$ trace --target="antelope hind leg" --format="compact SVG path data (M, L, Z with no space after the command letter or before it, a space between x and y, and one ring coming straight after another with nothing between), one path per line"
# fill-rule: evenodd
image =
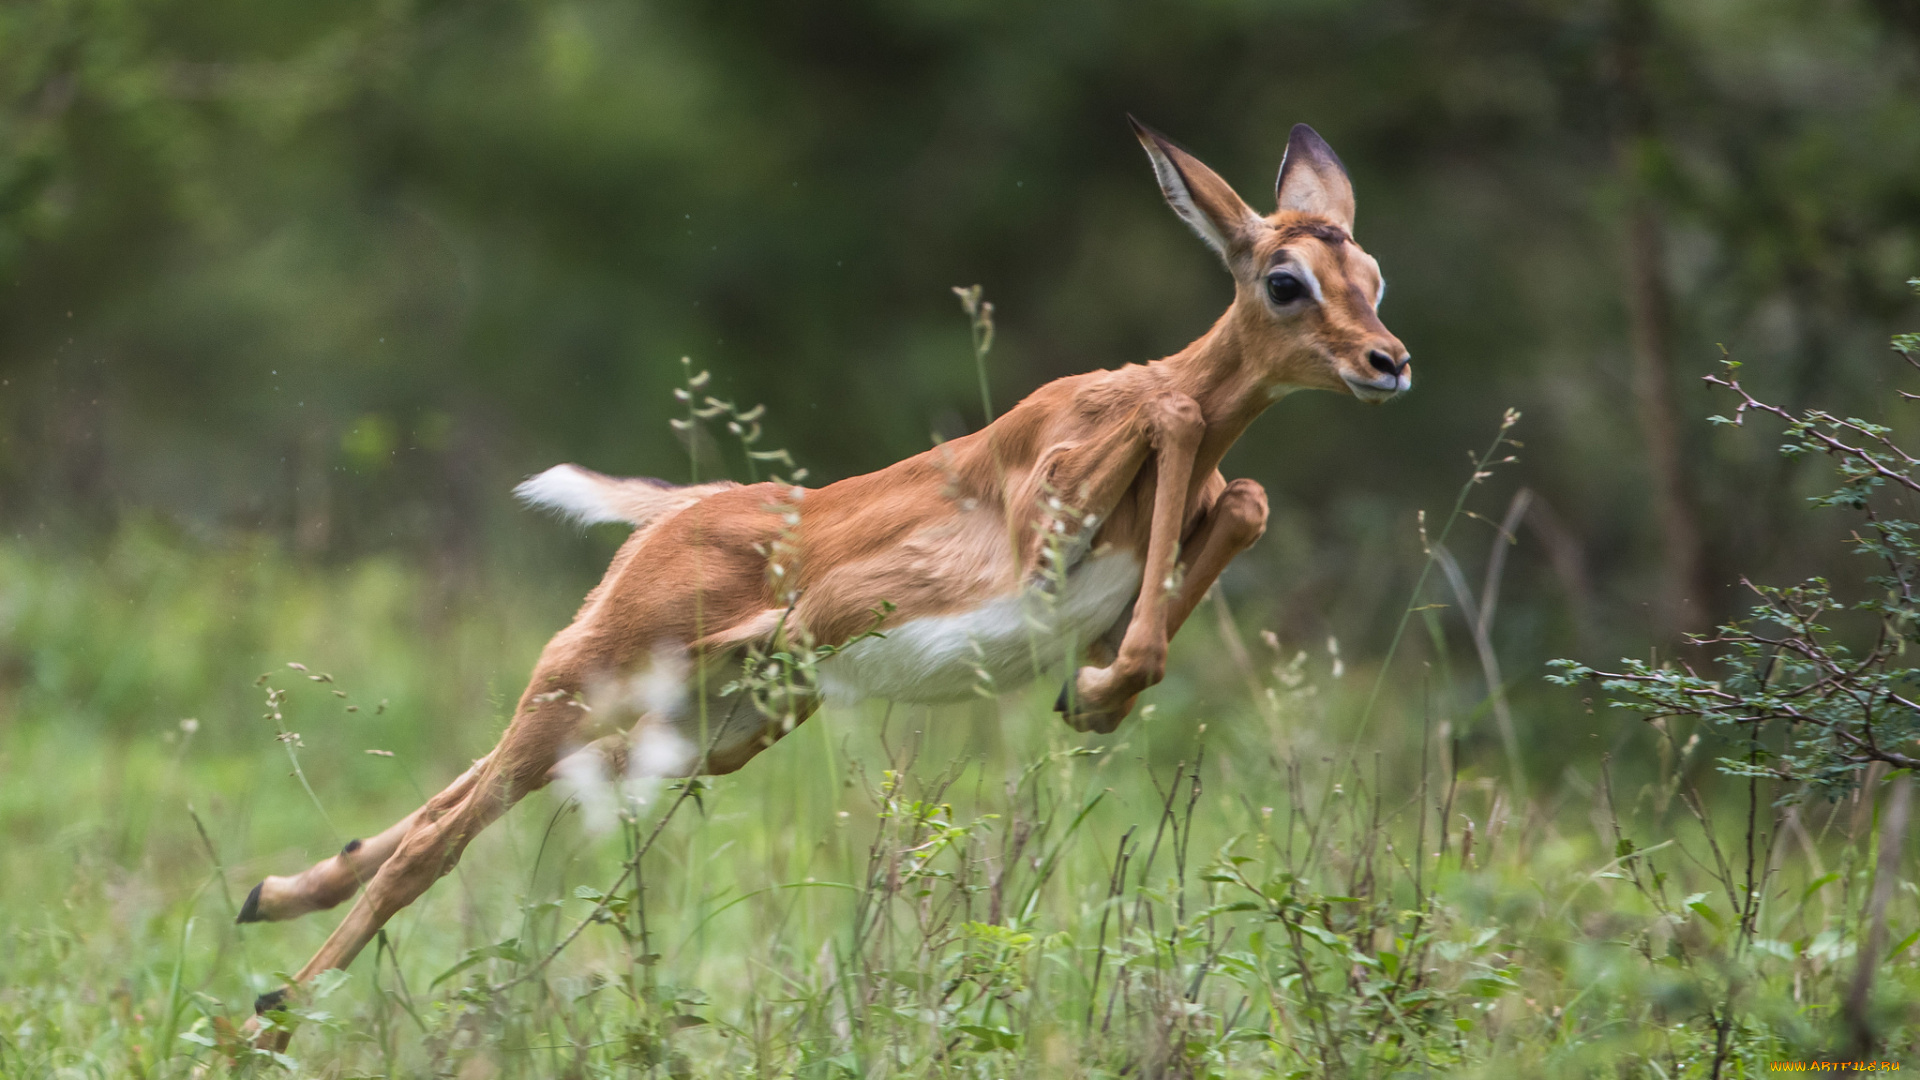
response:
M545 785L555 762L578 726L579 708L569 695L536 692L530 687L520 711L492 752L460 779L390 831L401 831L345 918L310 961L296 974L292 985L261 996L256 1003L256 1014L284 1007L298 989L322 971L347 967L394 914L418 898L433 882L453 869L468 843L523 796ZM534 673L533 688L559 687L572 693L580 687L579 673L543 665ZM257 1014L244 1029L257 1048L283 1050L292 1032L282 1029L264 1029ZM365 843L348 860L368 847Z
M431 800L391 827L372 837L347 841L340 852L293 876L267 876L250 891L235 920L239 923L283 921L336 906L349 898L379 870L423 814L442 812L465 796L483 764L477 763Z
M436 880L453 869L469 841L527 792L545 782L544 769L538 774L539 782L529 786L506 770L490 766L514 746L512 729L464 796L442 816L431 819L422 811L397 847L372 878L347 915L311 960L295 975L292 985L261 996L256 1002L256 1015L243 1030L257 1048L284 1051L292 1034L287 1028L265 1029L258 1014L286 1007L303 986L322 971L347 967L393 915L419 897Z
M563 695L543 695L515 720L494 751L428 804L380 836L382 860L346 918L288 987L261 996L244 1032L261 1049L284 1050L292 1033L283 1029L265 1030L257 1014L284 1007L298 988L320 972L349 965L392 916L419 897L438 878L451 871L472 838L524 796L563 774L561 754L578 728L577 706ZM623 772L636 744L645 753L644 734L648 726L676 731L687 752L673 763L660 762L661 775L719 774L733 771L810 715L818 697L797 701L793 725L770 721L756 709L748 692L709 696L706 710L696 707L671 720L642 715L631 730L599 738L568 756L587 754L601 759L593 767ZM703 686L727 686L737 666L737 655L711 665L696 681ZM556 682L537 671L534 686L547 686ZM374 845L369 841L345 856L349 861ZM706 737L705 753L692 752L696 739Z

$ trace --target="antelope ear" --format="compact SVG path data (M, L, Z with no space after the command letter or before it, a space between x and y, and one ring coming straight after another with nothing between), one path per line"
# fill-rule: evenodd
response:
M1178 215L1230 265L1235 253L1245 250L1251 243L1262 220L1220 176L1194 157L1129 115L1129 123L1149 157L1164 196Z
M1296 211L1328 219L1352 233L1355 211L1355 197L1346 170L1331 147L1307 124L1293 126L1276 184L1277 203L1281 211Z

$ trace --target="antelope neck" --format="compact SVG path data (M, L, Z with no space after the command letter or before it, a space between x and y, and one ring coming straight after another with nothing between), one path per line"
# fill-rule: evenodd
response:
M1157 362L1171 375L1172 388L1192 398L1199 405L1207 426L1200 453L1210 470L1253 421L1277 398L1272 392L1272 377L1243 347L1234 318L1234 308L1229 308L1209 331L1180 352Z

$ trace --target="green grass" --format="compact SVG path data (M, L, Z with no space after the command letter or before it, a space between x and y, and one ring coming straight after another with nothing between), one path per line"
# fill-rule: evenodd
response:
M549 789L518 806L301 1017L288 1061L243 1064L265 1075L477 1077L1646 1076L1759 1076L1771 1061L1831 1056L1846 1036L1834 1013L1855 974L1879 823L1876 798L1775 811L1763 785L1755 824L1763 898L1751 936L1731 915L1746 868L1747 789L1712 772L1713 746L1620 725L1622 758L1533 763L1532 801L1517 806L1503 753L1455 762L1456 732L1489 721L1439 686L1446 636L1406 643L1363 729L1381 652L1347 645L1347 668L1231 632L1205 606L1176 643L1169 681L1112 737L1075 736L1048 709L1055 686L945 709L828 710L750 765L682 802L643 861L637 901L596 902L680 792L661 789L630 825L594 836L562 793ZM217 547L134 526L98 552L0 543L0 1075L185 1077L221 1057L221 1031L319 946L341 911L275 925L234 926L236 902L263 874L290 872L394 821L492 745L538 648L577 597L498 573L458 586L390 559L314 566L263 544ZM1889 935L1872 996L1890 1060L1913 1057L1919 890L1903 876L1887 909ZM1522 732L1595 721L1573 693L1516 720ZM280 689L310 798L263 708L265 672ZM597 908L612 909L539 969L540 959Z

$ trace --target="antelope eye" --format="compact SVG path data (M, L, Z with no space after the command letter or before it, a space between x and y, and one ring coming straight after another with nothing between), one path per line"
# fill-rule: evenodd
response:
M1300 299L1307 291L1302 281L1291 272L1279 271L1269 275L1266 280L1268 294L1273 303L1283 306Z

